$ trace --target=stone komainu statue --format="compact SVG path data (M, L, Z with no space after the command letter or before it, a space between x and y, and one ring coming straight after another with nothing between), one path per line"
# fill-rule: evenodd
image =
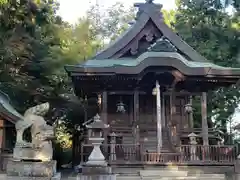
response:
M43 117L49 110L49 103L44 103L30 108L26 110L23 117L18 121L17 121L15 125L17 133L16 145L20 145L29 144L23 140L23 134L26 129L32 126L31 130L32 140L36 139L35 138L36 132L34 131L39 131L41 126L46 126L46 122Z
M13 155L15 159L33 159L38 160L47 161L51 160L52 156L52 144L51 140L53 139L54 135L53 127L48 125L47 124L43 117L49 110L50 106L49 103L44 103L30 108L25 112L23 116L19 113L11 106L10 101L7 95L0 90L0 108L10 116L14 119L16 131L17 133L16 142ZM23 134L25 130L31 126L31 132L32 142L27 142L23 140Z
M49 103L44 103L31 108L30 108L25 112L22 120L17 121L15 125L17 133L17 137L16 146L15 146L13 155L14 159L25 159L45 161L52 161L53 151L51 139L52 140L54 136L54 131L52 126L48 125L47 124L43 117L48 111L49 109ZM31 127L31 132L32 142L30 143L23 140L23 134L25 130L30 127Z

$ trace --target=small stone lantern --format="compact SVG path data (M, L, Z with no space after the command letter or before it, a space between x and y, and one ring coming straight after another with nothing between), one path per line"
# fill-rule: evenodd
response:
M186 104L185 107L185 111L187 114L191 114L193 111L192 105L190 104Z
M124 114L126 112L125 105L121 100L118 104L117 102L117 111L115 112L119 112Z
M189 144L191 145L190 148L190 152L191 158L189 158L193 161L194 160L198 160L196 153L197 139L195 138L199 137L194 133L192 133L188 135L190 141Z
M95 166L107 166L107 164L105 160L105 158L101 151L100 146L104 140L103 135L103 130L108 128L110 126L105 124L104 124L99 115L98 114L94 117L94 121L90 124L86 126L89 131L89 140L91 144L92 142L93 148L93 149L88 159L88 161L86 164L86 165Z
M190 142L190 144L197 144L196 138L199 137L194 133L192 133L188 135Z

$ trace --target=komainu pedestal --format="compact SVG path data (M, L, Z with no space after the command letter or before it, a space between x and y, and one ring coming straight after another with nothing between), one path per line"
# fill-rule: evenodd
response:
M21 161L16 161L12 160L8 162L7 167L7 180L59 180L62 178L61 177L60 173L57 173L56 168L56 161L53 160L49 162L41 162Z
M22 120L19 120L15 125L17 133L17 141L14 150L13 155L13 159L9 160L7 166L7 180L61 180L61 174L56 172L56 161L52 160L53 153L52 142L51 140L54 138L54 134L53 127L47 124L42 116L45 115L49 108L49 103L45 103L40 105L33 107L27 110L24 115ZM31 136L32 142L25 142L22 137L24 130L29 127L31 127Z

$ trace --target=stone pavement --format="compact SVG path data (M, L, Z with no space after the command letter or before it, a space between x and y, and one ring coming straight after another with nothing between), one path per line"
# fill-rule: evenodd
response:
M68 180L68 177L72 174L69 172L65 172L65 170L62 174L62 176L61 180ZM6 174L0 174L0 180L6 180Z

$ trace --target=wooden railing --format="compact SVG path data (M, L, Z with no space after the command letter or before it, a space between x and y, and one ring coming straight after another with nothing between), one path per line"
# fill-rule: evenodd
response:
M236 146L215 145L211 145L207 146L199 145L195 146L195 150L189 145L184 145L179 147L178 153L168 153L146 152L143 151L143 145L125 144L118 144L114 146L112 145L102 145L101 149L105 157L109 164L164 164L168 163L183 164L210 164L219 165L234 164L237 154L237 150ZM88 157L93 149L92 145L88 145L84 144L82 148L81 158L82 162L87 161Z
M207 145L209 146L197 145L195 146L195 150L192 149L190 145L184 145L180 147L180 151L182 156L181 159L183 161L196 161L212 163L223 163L221 164L228 163L234 163L235 160L237 156L238 150L237 151L237 146L229 145ZM195 155L194 153L195 151Z

